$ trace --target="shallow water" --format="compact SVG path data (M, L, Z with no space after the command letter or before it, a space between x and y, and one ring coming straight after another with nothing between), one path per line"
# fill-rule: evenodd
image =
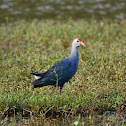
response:
M124 17L125 19L126 17L126 1L124 0L69 0L30 0L32 1L26 0L0 0L0 22L5 22L5 18L8 17L15 20L20 19L31 19L36 18L40 19L51 18L55 18L58 16L60 16L60 18L67 18L70 16L74 18L74 19L87 18L95 17L99 19L103 17L112 18L112 19L115 18L119 19Z
M10 125L18 125L22 126L27 125L43 125L48 126L46 125L55 126L76 126L74 125L83 126L89 126L91 125L96 126L94 125L99 126L113 126L118 125L116 126L121 126L126 124L126 122L125 118L121 115L119 116L114 112L107 111L102 114L100 114L96 113L91 116L92 115L85 116L83 117L79 115L80 116L68 116L70 117L66 116L61 118L62 117L50 117L46 118L43 116L37 118L31 117L32 118L28 117L22 117L18 116L14 117L15 116L8 117L1 121L1 125L3 126Z

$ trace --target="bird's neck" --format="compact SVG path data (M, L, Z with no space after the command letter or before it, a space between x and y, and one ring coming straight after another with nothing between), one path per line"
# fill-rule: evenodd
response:
M70 57L76 58L78 61L79 59L78 47L74 46L72 46L71 51Z

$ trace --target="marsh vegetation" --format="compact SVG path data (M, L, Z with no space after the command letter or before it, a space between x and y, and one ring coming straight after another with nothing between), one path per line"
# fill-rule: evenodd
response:
M76 21L76 22L71 19L65 21L61 21L47 20L39 21L35 20L31 22L24 21L20 21L11 23L7 20L6 24L2 24L0 27L0 115L2 119L6 119L9 116L15 115L19 115L22 117L28 116L36 118L39 117L39 118L48 117L52 115L59 116L75 116L79 114L84 115L91 115L96 112L101 113L108 111L115 111L119 115L125 115L126 97L126 21L122 20L120 23L116 21L104 20L99 22L93 19L89 21L84 20ZM58 62L68 57L73 39L81 38L87 46L86 48L81 47L79 48L80 58L78 71L72 79L64 85L63 92L60 96L57 88L52 94L51 92L51 86L42 87L34 90L30 83L35 80L30 73L34 71L37 72L44 72ZM3 121L0 122L3 124Z

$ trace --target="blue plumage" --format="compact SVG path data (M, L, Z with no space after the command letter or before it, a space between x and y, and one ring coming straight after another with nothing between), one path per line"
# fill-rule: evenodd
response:
M55 87L57 83L61 90L65 82L69 81L74 75L76 72L78 68L79 57L78 48L80 45L85 46L85 45L81 40L77 38L77 39L74 40L72 45L71 52L70 56L66 59L58 63L52 67L47 71L44 73L38 74L32 73L30 73L34 75L37 80L33 81L32 84L33 86L34 84L34 88L39 87L50 85L54 85L54 87Z

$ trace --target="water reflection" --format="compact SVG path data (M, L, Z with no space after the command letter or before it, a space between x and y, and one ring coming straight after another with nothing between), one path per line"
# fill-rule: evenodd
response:
M99 126L107 126L105 125L110 126L108 125L113 126L117 125L120 126L125 125L126 121L123 116L120 115L118 118L117 113L108 111L105 112L103 113L105 114L100 114L96 113L91 116L92 115L84 116L85 117L79 116L81 115L75 116L73 118L73 116L59 117L49 117L45 118L45 116L35 117L26 117L16 116L12 116L7 118L2 122L0 123L4 126L9 125L39 125L60 126L76 126L74 125L83 126L92 126L90 125Z
M70 16L74 18L74 19L79 18L89 18L93 16L94 16L97 18L105 17L112 18L122 18L122 17L126 18L126 13L125 15L126 9L126 1L120 0L113 1L113 0L71 0L63 0L65 1L59 0L30 0L32 1L26 0L17 0L19 1L13 0L1 0L0 3L0 22L4 21L6 16L7 17L18 19L26 18L24 19L38 18L42 18L40 19L47 18L54 18L58 15L61 15L62 18L66 18Z

